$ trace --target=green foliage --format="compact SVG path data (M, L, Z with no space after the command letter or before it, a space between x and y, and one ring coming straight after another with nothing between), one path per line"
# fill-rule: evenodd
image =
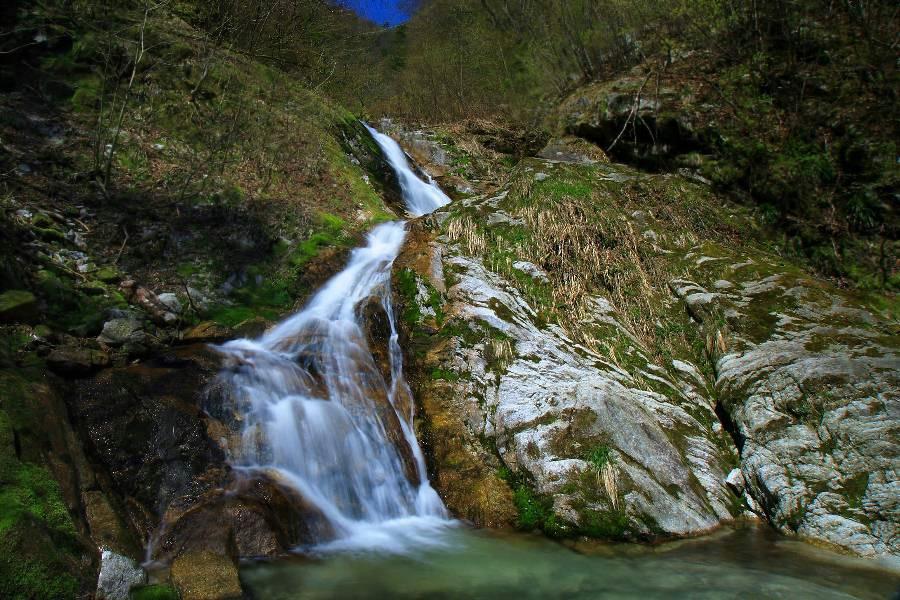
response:
M417 278L415 272L406 267L397 274L397 279L398 291L404 301L404 306L403 317L404 321L410 325L417 325L422 320L422 313L416 299L417 295Z
M605 445L598 445L590 448L585 454L585 460L591 463L596 470L599 471L614 458L611 453L611 449Z
M534 492L525 484L521 484L515 489L513 500L518 512L517 527L524 530L531 530L539 528L543 525L550 513L546 502L536 496Z

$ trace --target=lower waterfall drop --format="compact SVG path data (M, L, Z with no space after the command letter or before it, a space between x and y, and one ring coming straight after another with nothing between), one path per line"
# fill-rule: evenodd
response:
M414 401L402 371L402 357L390 293L391 268L405 240L405 222L391 222L378 225L368 234L367 245L354 250L346 267L319 289L304 308L255 340L237 339L218 347L226 361L219 378L228 385L243 423L240 448L231 448L231 461L236 469L274 471L320 511L333 531L315 547L317 551L370 550L402 553L417 546L441 544L440 530L455 524L428 480L424 458L413 429ZM369 128L397 174L408 210L413 215L427 214L450 201L433 182L426 183L416 176L396 142ZM382 372L369 346L362 316L363 310L375 303L387 315L389 372Z

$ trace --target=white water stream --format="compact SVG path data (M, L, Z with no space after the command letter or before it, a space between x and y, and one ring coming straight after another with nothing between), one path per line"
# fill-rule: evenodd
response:
M371 550L401 553L412 547L442 543L438 531L454 523L428 480L424 459L413 430L414 403L402 370L402 361L390 291L391 267L405 240L405 222L391 222L378 225L368 234L367 245L354 250L346 267L317 291L304 309L279 324L257 340L239 339L218 347L228 358L229 368L221 374L231 384L237 405L244 410L241 448L233 450L232 463L240 469L275 471L321 511L334 533L322 541L317 550ZM432 181L424 182L412 170L397 142L367 126L398 176L409 213L418 217L448 203L449 199ZM382 373L370 347L362 315L363 309L375 305L385 312L389 333L388 340L371 340L377 344L387 344L389 372Z

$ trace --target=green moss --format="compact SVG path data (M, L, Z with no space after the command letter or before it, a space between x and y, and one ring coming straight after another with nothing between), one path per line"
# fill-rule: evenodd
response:
M115 267L109 266L99 268L94 275L96 279L104 283L113 284L111 283L116 283L121 280L121 274Z
M434 380L451 381L458 381L460 378L460 374L450 370L437 368L431 372L431 378Z
M610 511L587 511L583 514L579 529L583 534L597 538L622 540L626 538L630 521L624 511L608 510Z
M297 268L302 268L316 258L322 249L337 246L346 246L349 240L343 234L344 222L338 217L324 212L320 215L323 229L314 233L298 244L290 256L290 263Z
M64 233L59 229L51 227L41 228L43 227L35 227L33 230L38 237L47 242L64 243L67 241Z
M244 306L215 306L210 312L210 319L225 326L232 328L241 323L257 316L257 310Z
M175 588L165 585L148 585L134 588L129 592L129 600L178 600L180 596Z
M427 295L423 302L424 306L430 308L434 314L436 323L440 326L444 322L443 300L439 292L427 281L422 281L413 270L406 268L400 271L397 276L397 288L402 299L404 308L402 316L405 322L411 325L417 325L423 320L424 314L419 303L419 289L420 281Z
M21 460L16 453L16 430L26 431L37 426L40 417L32 413L29 384L20 376L5 372L0 380L4 408L0 410L0 596L7 598L71 598L76 596L80 585L74 573L78 572L78 558L83 549L79 545L75 527L63 500L60 488L52 474L41 465ZM16 409L11 415L9 408Z
M869 473L864 472L858 474L846 481L842 487L842 493L847 500L849 506L854 509L862 508L862 500L865 495L869 481Z
M404 321L410 325L416 325L420 323L422 319L422 313L416 299L417 293L417 278L415 272L408 268L400 270L397 276L397 283L398 291L404 302L404 308L402 317Z
M548 516L550 512L545 502L540 499L526 484L522 483L517 486L514 492L513 500L518 512L518 516L516 524L518 528L525 530L533 530L541 527Z
M79 80L76 85L75 91L70 99L72 106L76 111L83 112L92 111L100 101L102 82L98 76L89 76Z

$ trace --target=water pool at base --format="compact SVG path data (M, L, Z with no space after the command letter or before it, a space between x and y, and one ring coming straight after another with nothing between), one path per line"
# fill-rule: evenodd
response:
M778 536L763 527L747 526L701 538L648 547L638 545L560 544L538 536L474 531L460 526L442 532L443 545L424 548L411 555L347 554L304 556L245 564L240 575L247 591L260 600L329 599L497 598L536 599L558 598L575 599L687 598L696 599L745 598L886 599L900 597L900 572L869 561L842 556Z

